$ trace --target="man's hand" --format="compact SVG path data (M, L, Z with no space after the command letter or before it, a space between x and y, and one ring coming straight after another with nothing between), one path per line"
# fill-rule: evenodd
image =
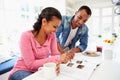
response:
M69 51L75 53L80 52L82 51L78 48L73 48Z

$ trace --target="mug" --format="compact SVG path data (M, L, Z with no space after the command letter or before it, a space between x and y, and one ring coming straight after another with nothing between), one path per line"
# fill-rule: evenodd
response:
M56 68L56 63L52 62L48 62L50 63L45 63L42 68L41 66L40 68L38 69L43 71L43 77L47 79L48 80L52 80L56 78L57 77Z

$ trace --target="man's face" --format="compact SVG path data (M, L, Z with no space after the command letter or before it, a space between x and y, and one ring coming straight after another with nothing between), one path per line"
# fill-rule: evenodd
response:
M75 14L74 20L73 18L74 22L74 25L77 27L81 26L83 24L87 21L90 16L91 15L88 15L86 11L84 9L80 11L77 11Z

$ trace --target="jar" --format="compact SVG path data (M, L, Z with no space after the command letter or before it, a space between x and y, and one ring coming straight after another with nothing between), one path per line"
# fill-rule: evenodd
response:
M104 59L112 60L113 58L113 51L114 45L109 43L105 43L104 45L103 56Z

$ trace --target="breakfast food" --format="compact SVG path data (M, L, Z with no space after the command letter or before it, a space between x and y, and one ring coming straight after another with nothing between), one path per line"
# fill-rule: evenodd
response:
M115 39L106 39L102 41L106 42L104 43L114 43Z
M86 51L85 53L89 55L96 55L96 52L92 51Z

